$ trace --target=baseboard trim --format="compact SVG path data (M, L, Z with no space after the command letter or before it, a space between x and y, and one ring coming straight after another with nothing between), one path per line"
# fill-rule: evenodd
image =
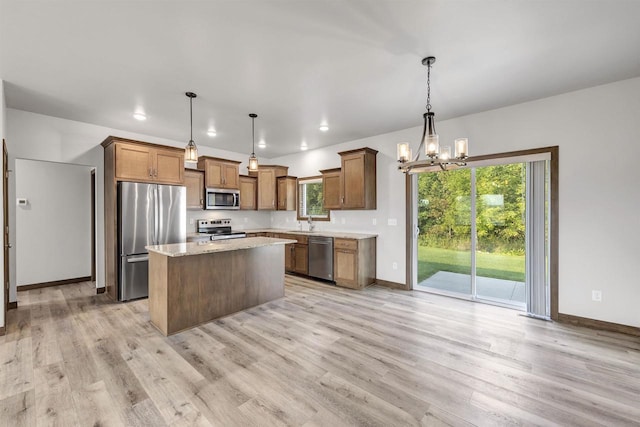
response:
M86 275L85 277L81 277L69 279L47 282L39 283L27 285L22 285L17 287L17 292L24 291L61 285L90 281L91 277Z
M3 327L0 327L0 336L4 336L6 332L5 326L1 326Z
M393 289L405 290L409 290L406 284L378 279L376 279L374 283L375 284Z
M557 321L565 323L569 323L573 325L606 331L615 332L640 337L640 327L636 327L609 322L561 313L559 313Z
M100 287L96 288L96 294L101 294L106 292L106 287Z
M9 310L13 309L17 309L18 307L18 302L16 301L14 302L9 302L7 308Z

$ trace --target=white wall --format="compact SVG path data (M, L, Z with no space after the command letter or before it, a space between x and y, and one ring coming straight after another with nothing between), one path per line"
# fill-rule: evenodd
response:
M99 145L107 136L112 135L175 147L184 147L185 141L174 141L91 124L68 120L8 108L6 121L7 143L9 158L9 169L15 170L15 158L17 158L96 166L97 193L96 228L97 229L96 250L97 264L96 287L104 287L105 281L104 258L104 189L103 148ZM248 155L210 148L199 145L199 154L219 157L246 162L240 165L241 173L246 171ZM15 234L9 237L14 247L10 253L10 301L17 301L16 284L16 243ZM10 230L15 230L16 207L14 203L9 203ZM9 180L9 200L15 201L15 174L11 173Z
M559 145L559 311L562 313L640 327L640 277L637 266L637 246L640 241L640 168L638 164L640 152L640 77L575 92L437 123L441 144L450 145L456 137L469 136L471 155L489 154L555 145ZM339 166L337 151L367 146L378 150L378 212L331 212L343 229L378 231L378 278L399 282L405 282L404 264L400 262L397 272L389 267L398 258L405 259L404 232L404 177L394 169L396 142L411 141L415 150L421 134L421 127L410 129L299 154L273 159L273 163L291 165L291 174L301 176L317 174L318 169ZM275 213L276 225L284 225L291 215ZM602 290L602 302L591 301L591 290ZM386 225L387 218L397 218L398 227ZM377 217L377 227L370 224L373 217ZM421 119L417 111L416 122Z
M0 250L0 284L1 282L0 291L0 328L5 326L4 310L5 298L4 269L4 250ZM4 81L0 79L0 140L6 137L6 106L4 90ZM0 208L0 224L3 224L4 214L4 210ZM3 200L3 186L0 184L0 200ZM0 161L4 161L4 152L2 151L0 155ZM0 237L1 241L4 237Z
M16 282L18 286L83 277L91 275L91 171L93 167L60 163L15 159L16 197L27 199L27 205L16 206Z

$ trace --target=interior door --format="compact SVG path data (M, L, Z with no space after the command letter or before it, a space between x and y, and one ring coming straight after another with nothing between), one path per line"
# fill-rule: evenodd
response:
M9 301L9 249L11 246L9 240L8 211L8 155L5 141L3 138L3 204L4 250L4 288L5 286L4 312L5 326L7 317L6 317Z

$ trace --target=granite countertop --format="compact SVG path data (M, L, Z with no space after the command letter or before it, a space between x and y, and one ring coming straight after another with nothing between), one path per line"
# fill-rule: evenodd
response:
M193 242L162 245L154 245L145 247L148 251L171 257L187 256L192 255L248 249L273 245L283 245L292 243L296 243L296 240L261 237L254 237L250 238L232 239L213 241Z
M292 234L310 236L318 236L349 239L357 239L355 240L377 237L377 234L369 233L357 233L337 231L316 231L312 232L301 230L268 229L245 229L244 232L249 233L259 233L263 232L283 234Z

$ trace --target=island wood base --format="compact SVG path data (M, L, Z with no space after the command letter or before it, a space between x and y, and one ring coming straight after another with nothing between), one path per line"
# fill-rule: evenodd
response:
M170 335L227 315L280 298L284 296L284 245L272 245L240 250L172 257L149 251L149 309L151 322L166 336Z

